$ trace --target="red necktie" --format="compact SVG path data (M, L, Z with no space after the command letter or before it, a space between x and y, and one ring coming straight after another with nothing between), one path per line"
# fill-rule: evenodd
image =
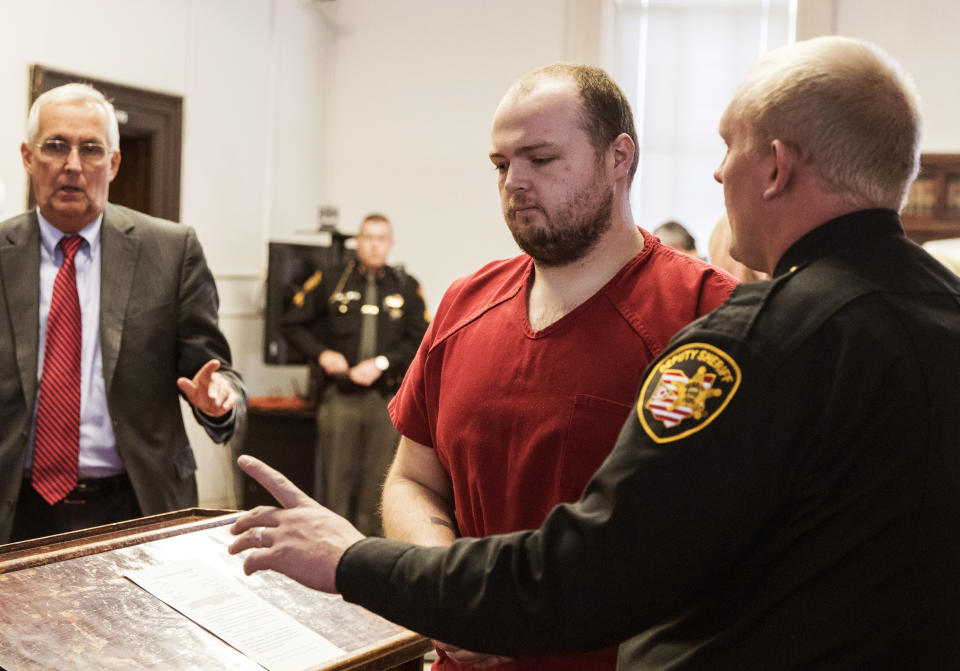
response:
M55 278L47 324L46 339L38 403L32 471L32 486L51 505L64 498L77 485L81 388L81 315L77 288L74 258L82 242L79 236L61 237L60 246L63 251L63 262Z

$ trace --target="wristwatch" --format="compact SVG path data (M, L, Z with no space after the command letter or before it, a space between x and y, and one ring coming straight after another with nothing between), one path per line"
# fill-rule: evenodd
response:
M381 371L385 371L389 366L389 360L383 355L378 355L374 360L375 367Z

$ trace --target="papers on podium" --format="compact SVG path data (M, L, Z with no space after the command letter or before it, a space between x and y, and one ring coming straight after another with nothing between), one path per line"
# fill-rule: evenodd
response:
M345 653L326 639L250 591L233 578L222 574L200 559L186 559L166 563L146 569L126 572L126 577L211 633L270 671L304 671Z

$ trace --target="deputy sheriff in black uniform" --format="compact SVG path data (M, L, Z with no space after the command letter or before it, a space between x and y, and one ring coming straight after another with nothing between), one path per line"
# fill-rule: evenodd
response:
M392 460L399 437L388 416L387 403L398 388L405 371L416 352L428 324L424 299L418 281L398 267L385 265L393 240L391 222L381 214L370 214L363 220L357 238L357 258L330 272L318 270L294 297L283 326L283 335L313 363L318 377L318 438L314 496L368 534L380 534L379 500L382 480Z
M315 588L329 590L422 634L472 650L508 656L532 652L592 649L620 643L618 669L694 671L919 670L960 669L960 279L905 237L898 214L919 163L919 116L915 94L892 60L869 42L825 36L768 53L740 88L719 126L728 150L715 175L723 185L731 228L733 257L773 279L739 286L724 305L679 332L645 376L634 408L613 450L575 504L556 506L539 530L455 542L451 548L425 548L383 539L362 539L348 525L301 496L258 461L241 460L241 467L269 486L286 509L260 509L238 520L233 552L253 547L244 570L274 569Z

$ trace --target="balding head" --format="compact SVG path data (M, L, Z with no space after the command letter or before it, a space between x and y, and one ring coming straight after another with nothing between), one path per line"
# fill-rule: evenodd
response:
M529 95L535 90L557 81L572 82L577 90L581 105L582 127L589 135L597 153L602 154L621 133L628 134L635 147L639 146L631 108L625 94L603 69L584 65L567 63L556 63L533 70L526 74L511 86L504 99L515 99ZM636 171L640 153L635 152L629 175L631 183Z

